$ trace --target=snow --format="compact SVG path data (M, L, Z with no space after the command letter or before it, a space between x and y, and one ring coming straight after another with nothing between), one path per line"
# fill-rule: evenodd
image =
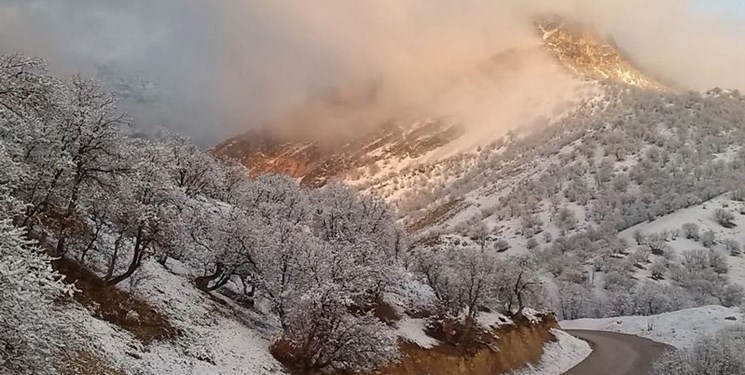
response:
M515 323L508 317L502 314L496 313L480 313L477 318L478 323L483 327L488 328L498 328L505 325L511 325Z
M738 309L728 308L721 306L706 306L697 308L688 309L651 316L638 316L597 319L582 319L571 321L563 321L559 323L563 329L578 329L616 332L635 335L673 346L677 348L690 348L701 335L711 335L721 330L736 326L742 326L745 321L745 315ZM737 320L727 320L733 318Z
M530 365L526 368L513 372L512 375L561 375L581 362L591 354L592 350L588 343L569 334L560 330L552 330L553 335L558 339L554 342L549 342L544 345L544 351L540 362L536 365Z
M619 237L624 238L634 245L633 234L637 231L647 234L658 233L668 230L679 230L683 224L692 223L698 225L700 234L710 230L714 232L719 243L713 249L726 255L729 266L729 271L727 275L731 282L745 286L745 256L732 257L725 250L722 240L727 239L733 239L745 245L745 234L742 230L745 226L745 216L739 213L742 203L730 199L728 194L724 194L698 205L676 211L668 215L658 218L653 221L640 224L619 233ZM675 240L669 241L670 248L679 255L683 251L703 248L702 243L687 239L682 234ZM733 213L735 226L731 228L725 228L714 220L714 212L721 208Z
M397 334L402 338L409 342L413 343L424 349L430 349L440 344L439 341L429 336L425 333L426 323L426 319L419 319L407 318L398 322L398 327Z
M76 305L71 306L68 312L79 324L81 333L88 337L90 350L109 362L111 366L126 369L129 373L146 374L225 375L251 374L255 375L284 374L283 366L272 357L269 347L273 333L270 322L258 322L260 314L248 310L236 311L239 307L234 305L227 308L216 304L195 288L184 276L174 274L151 262L142 264L148 274L148 279L133 292L168 316L170 322L179 329L179 335L171 340L143 345L130 334L118 327L93 317L86 311ZM181 273L187 271L181 263L169 260L168 267ZM247 321L238 321L248 315Z
M528 319L532 324L536 324L541 322L543 320L540 316L540 312L531 308L524 308L523 313L524 317Z

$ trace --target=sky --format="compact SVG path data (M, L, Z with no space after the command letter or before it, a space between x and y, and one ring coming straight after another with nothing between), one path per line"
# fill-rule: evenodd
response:
M696 11L710 12L718 16L727 17L731 17L741 19L745 19L745 1L741 0L698 0L693 6Z
M465 70L506 49L529 46L537 41L529 25L535 14L556 13L575 18L613 36L641 67L690 89L703 89L720 86L745 89L745 75L739 74L745 63L745 0L291 0L0 0L0 50L19 51L45 58L54 72L98 75L103 67L126 77L141 77L157 86L156 103L124 103L125 109L144 127L164 125L181 131L207 145L261 123L321 93L344 88L372 85L387 108L400 107L428 98ZM534 91L543 82L553 90L558 88L546 78L544 82L527 81L523 88ZM462 98L449 98L461 112L472 110Z

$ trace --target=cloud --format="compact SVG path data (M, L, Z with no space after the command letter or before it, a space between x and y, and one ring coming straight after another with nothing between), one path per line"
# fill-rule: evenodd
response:
M642 68L686 88L704 89L713 86L745 88L745 76L739 73L745 57L744 30L732 20L694 11L687 0L287 0L129 0L0 0L0 46L6 50L20 49L47 58L55 71L95 73L103 64L127 75L141 75L155 82L160 91L158 106L133 105L127 109L144 125L167 124L209 144L267 121L306 102L305 109L295 115L314 114L303 119L310 129L352 129L363 117L377 122L407 108L431 108L469 118L474 123L509 122L501 112L518 97L530 102L536 95L547 100L547 93L558 94L575 83L540 63L548 58L530 53L530 60L521 64L538 73L520 78L501 79L501 84L486 87L472 71L499 53L513 49L530 49L539 43L531 24L537 14L556 14L579 20L613 36ZM334 106L316 106L320 96L335 98Z
M220 54L219 15L213 5L196 0L166 0L158 1L136 0L121 1L111 0L0 0L0 46L5 53L18 50L45 58L54 72L65 74L80 72L90 75L99 75L101 67L122 77L143 77L154 82L160 91L159 102L152 105L137 103L125 103L126 109L144 126L168 125L182 130L197 138L211 138L215 134L224 134L225 130L220 125L219 113L214 106Z

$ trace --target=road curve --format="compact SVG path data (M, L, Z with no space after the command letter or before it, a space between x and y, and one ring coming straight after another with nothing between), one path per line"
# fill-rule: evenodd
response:
M659 356L673 347L636 336L610 332L582 330L566 330L571 334L590 343L593 351L585 360L565 373L565 375L644 375L651 374L652 364Z

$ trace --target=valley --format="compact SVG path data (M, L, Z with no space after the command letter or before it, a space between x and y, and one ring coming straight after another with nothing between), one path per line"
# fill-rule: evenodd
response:
M625 374L694 375L717 363L720 375L745 374L745 315L745 96L735 89L690 90L646 69L596 22L581 23L569 17L530 14L525 41L491 52L475 64L470 54L455 68L421 45L393 58L394 73L356 62L381 76L348 78L349 86L306 86L308 97L267 116L244 116L244 131L206 147L177 132L139 123L122 109L131 100L150 107L160 100L157 86L139 74L125 74L107 65L95 65L101 80L59 74L57 65L22 53L0 54L0 375L155 375L159 374L230 375L496 375ZM428 58L403 77L414 50ZM316 47L325 58L335 50L331 43ZM312 36L299 43L313 51ZM314 18L313 28L327 25Z

